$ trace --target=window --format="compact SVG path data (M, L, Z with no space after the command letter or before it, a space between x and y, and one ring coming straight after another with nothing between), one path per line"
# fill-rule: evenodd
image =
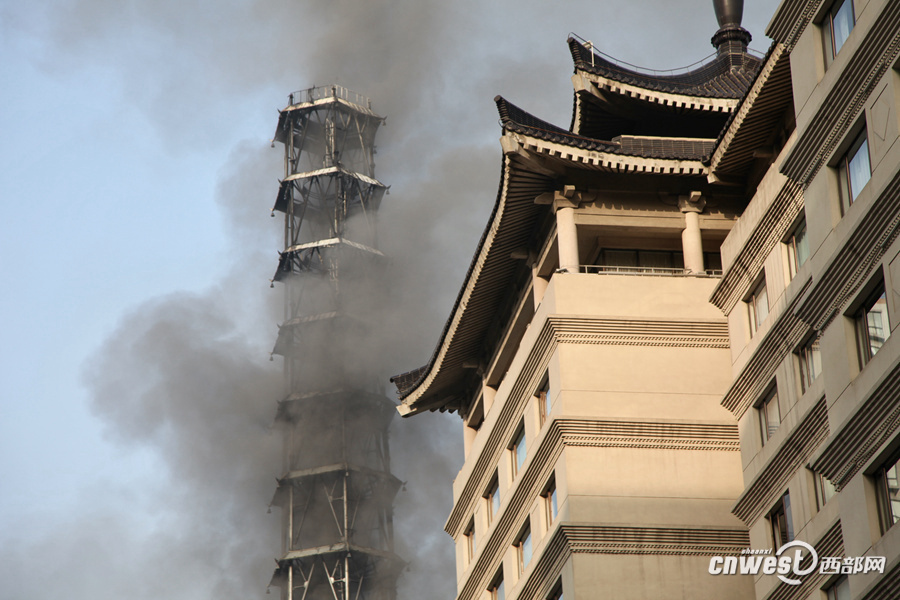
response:
M826 596L827 600L851 600L849 581L848 576L842 576L826 589Z
M821 510L829 500L833 497L835 490L833 484L820 473L814 473L815 489L816 501L818 510Z
M489 590L491 600L505 600L505 596L504 583L502 569L498 573L490 587Z
M751 336L755 334L768 315L769 309L764 272L760 281L753 289L745 301L748 307L751 327Z
M879 469L876 475L876 486L878 498L879 514L882 532L886 532L891 527L900 519L900 456L896 456Z
M763 445L769 441L780 426L781 420L778 398L777 388L773 387L770 391L765 394L760 402L757 406L759 416L761 432L761 438Z
M890 334L886 295L883 280L865 301L855 315L855 325L861 366L865 366L881 348Z
M775 549L794 539L794 531L791 512L790 496L786 491L771 512L769 518L772 530L773 542Z
M871 172L866 133L864 128L837 165L842 205L844 213L848 210L870 178Z
M547 600L563 600L563 591L561 579L554 588L553 590L547 598Z
M826 15L822 25L825 46L826 62L830 63L837 54L849 36L855 24L855 17L853 0L836 0Z
M514 437L512 442L508 448L511 454L512 475L514 478L521 468L526 458L526 440L525 436L524 423L519 425L519 429Z
M498 478L496 472L484 496L487 506L488 525L500 509L500 498Z
M797 350L797 354L799 362L800 372L801 388L804 393L807 390L822 371L821 355L819 347L819 336L813 336Z
M526 524L525 528L516 541L515 545L517 557L518 571L519 575L523 574L532 557L532 540L530 524Z
M467 527L464 534L465 538L467 560L470 561L474 558L477 547L477 543L475 531L474 521L474 517Z
M793 278L796 274L801 266L805 263L809 256L809 249L807 235L807 228L804 218L794 230L786 242L788 253L790 278Z
M548 527L555 519L558 513L557 493L555 478L550 481L542 495L544 499L546 517Z
M538 399L540 415L540 422L542 426L547 420L551 411L551 398L549 392L549 378L548 373L545 373L543 381L535 395Z

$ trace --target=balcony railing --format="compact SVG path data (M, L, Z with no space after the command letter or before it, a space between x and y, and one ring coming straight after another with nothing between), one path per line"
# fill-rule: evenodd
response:
M588 265L583 265L578 268L580 273L650 276L680 277L684 276L703 277L722 277L722 270L709 269L699 273L695 273L689 270L682 268L649 267L631 266Z
M314 87L303 90L294 91L289 96L289 103L292 105L300 103L311 102L328 98L339 98L356 105L366 108L371 109L371 102L369 98L343 87L339 85Z

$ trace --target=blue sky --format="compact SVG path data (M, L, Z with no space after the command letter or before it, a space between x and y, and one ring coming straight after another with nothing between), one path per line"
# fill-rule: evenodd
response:
M628 62L657 69L676 68L708 56L716 24L709 0L646 2L503 0L486 6L473 2L231 0L222 2L52 0L40 3L0 3L0 200L5 214L0 223L0 253L5 276L0 303L5 318L0 375L0 547L16 559L10 597L49 597L55 586L41 587L35 554L52 547L61 531L95 540L72 569L56 568L60 584L73 598L113 595L119 535L102 533L124 531L151 567L173 570L173 587L152 590L176 597L205 597L217 590L198 572L223 565L196 558L188 567L166 558L172 524L190 520L166 492L174 475L191 480L178 493L228 490L224 476L210 483L182 465L183 429L169 435L131 423L154 414L152 393L130 402L128 390L157 389L144 378L155 366L137 362L137 348L157 320L183 307L214 306L231 333L213 343L241 349L254 372L268 368L268 346L277 329L266 311L276 304L268 287L280 239L268 213L281 175L280 152L267 146L289 91L334 81L372 97L374 108L389 119L379 136L378 177L393 186L382 216L407 226L390 229L386 245L397 255L416 254L406 295L416 326L396 357L397 371L424 364L446 317L495 197L500 157L494 95L500 94L543 118L566 128L571 115L571 62L565 42L570 30L594 41L598 48ZM461 459L454 420L426 416L418 427L439 427L449 450L446 485L406 502L414 506L441 502L428 523L443 523L451 478ZM765 52L769 42L762 34L776 1L747 2L744 25L755 37L751 47ZM110 374L97 378L97 368L120 369L122 407L109 406ZM411 484L423 467L406 463ZM439 530L434 552L448 552ZM246 588L261 591L267 581L252 580ZM267 412L276 398L260 400Z

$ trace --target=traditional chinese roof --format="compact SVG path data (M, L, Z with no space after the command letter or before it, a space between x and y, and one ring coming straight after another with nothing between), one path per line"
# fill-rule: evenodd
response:
M495 100L509 147L505 148L501 174L501 182L495 206L449 318L427 365L391 378L403 403L399 407L401 414L409 415L428 410L456 410L465 402L472 373L471 363L481 358L486 333L492 324L522 262L512 257L514 251L528 246L544 207L535 203L536 196L555 189L556 179L552 172L574 168L619 173L643 172L650 176L656 175L705 177L707 170L700 161L712 151L715 140L644 138L625 136L610 141L596 140L577 135L541 120L498 96Z
M531 136L543 140L562 144L578 148L628 156L670 159L703 159L711 153L715 142L711 139L685 138L669 138L645 136L618 136L608 141L600 140L575 134L539 119L497 95L495 99L500 115L501 123L505 130Z
M648 91L664 92L681 95L705 98L717 98L738 99L743 95L752 83L761 64L760 59L748 53L720 52L711 60L690 71L674 74L658 74L644 73L621 66L609 60L599 53L587 47L574 37L569 37L568 42L575 66L576 71L582 71L617 82L632 85Z
M405 416L429 410L455 410L461 407L473 371L466 363L482 353L485 333L492 324L522 262L511 257L513 251L528 245L541 213L547 211L547 207L535 203L536 196L553 189L553 178L534 171L524 157L514 154L505 154L502 161L500 184L494 207L439 341L429 361L425 366L392 378L402 402L398 409Z
M752 85L720 134L715 151L710 158L711 170L719 177L746 175L760 152L771 151L771 141L772 133L790 110L793 102L789 54L784 44L774 43L767 54L764 63Z

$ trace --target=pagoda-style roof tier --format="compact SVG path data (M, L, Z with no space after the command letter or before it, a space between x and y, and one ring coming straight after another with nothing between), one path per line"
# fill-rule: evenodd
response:
M278 267L272 281L281 281L290 276L300 273L314 273L323 274L329 272L331 267L329 259L334 258L337 253L349 251L366 254L375 257L384 257L383 253L376 249L360 243L343 238L336 237L294 245L280 253Z
M465 388L473 371L466 363L483 352L484 335L492 323L521 262L510 257L514 250L528 246L539 219L548 211L547 207L535 203L535 198L554 189L554 179L547 174L534 170L526 157L513 153L504 155L501 170L500 187L494 207L453 308L441 334L440 339L427 365L408 373L393 378L402 402L397 409L405 416L429 410L455 410L460 408Z
M745 52L723 52L695 69L676 74L644 73L619 65L571 37L569 43L575 62L575 73L572 78L575 95L571 131L590 138L609 139L622 134L668 137L701 137L716 138L758 72L762 60Z
M596 177L597 171L608 174L605 180L609 186L633 189L642 186L656 194L662 186L676 190L695 189L706 184L708 169L702 162L714 149L715 139L688 139L627 136L607 141L579 136L539 119L497 96L496 101L504 132L500 142L504 152L500 188L494 209L439 342L427 365L392 378L401 401L399 411L405 416L429 410L455 410L463 408L474 364L482 357L486 332L490 329L522 263L512 255L532 243L537 225L549 210L536 201L543 193L554 191L559 181L573 176Z
M757 159L768 160L770 155L775 154L773 137L784 119L793 115L792 104L793 100L789 56L785 45L776 42L770 49L755 81L721 133L714 153L710 158L710 169L717 178L732 178L746 176Z
M615 82L645 91L649 96L653 92L704 99L725 99L738 100L746 93L762 63L761 59L746 52L719 52L710 61L700 64L697 68L674 74L651 72L641 72L615 63L594 50L588 48L574 37L569 37L568 42L577 71L593 74L600 80ZM626 95L629 88L621 88ZM698 105L698 110L706 110Z
M291 186L300 186L299 190L310 187L307 181L325 177L340 177L350 180L355 180L361 188L360 192L365 194L366 198L370 203L372 209L377 210L381 200L388 187L376 179L360 173L347 170L339 166L332 166L310 171L291 174L280 182L279 191L272 211L288 212ZM295 198L294 203L296 207L301 204L301 200ZM310 207L315 208L316 202L311 202Z
M286 473L277 480L278 487L269 505L283 507L287 496L287 487L295 484L308 485L311 479L349 476L354 477L364 477L378 482L381 492L381 498L386 504L390 504L403 483L395 476L388 472L344 462L303 469L293 470Z
M308 573L310 580L305 587L302 581L294 581L294 585L301 586L310 590L322 588L328 590L328 577L329 563L334 563L348 556L354 572L369 573L367 580L362 583L363 587L375 589L396 585L397 576L408 564L393 552L358 545L344 542L325 546L287 552L277 561L278 565L268 585L282 587L288 584L288 566L301 566L301 572ZM351 581L351 588L360 585L360 581ZM330 598L332 593L330 589L326 594Z
M362 95L337 85L310 88L293 92L290 96L290 105L279 112L279 120L272 142L286 143L287 139L288 123L294 120L305 118L306 113L326 109L337 109L354 112L376 121L380 124L384 119L372 111L370 100ZM373 139L377 127L373 127L370 133Z
M276 421L292 422L305 417L307 413L322 406L339 408L342 403L358 412L367 412L370 419L379 427L386 428L394 416L395 403L383 395L364 390L347 388L322 391L313 391L301 393L293 393L279 402L276 417Z
M701 161L709 156L715 145L715 139L621 135L607 141L581 136L541 120L497 95L495 100L504 132L515 133L518 146L528 151L542 156L545 163L558 163L559 169L570 168L573 160L579 168L612 172L635 172L675 175L701 175L707 172ZM509 151L508 138L503 150Z
M305 334L323 340L331 336L333 328L364 328L364 323L339 311L330 311L321 313L298 316L289 319L278 326L279 330L275 345L272 351L272 355L292 356L301 351L296 341L297 337Z

